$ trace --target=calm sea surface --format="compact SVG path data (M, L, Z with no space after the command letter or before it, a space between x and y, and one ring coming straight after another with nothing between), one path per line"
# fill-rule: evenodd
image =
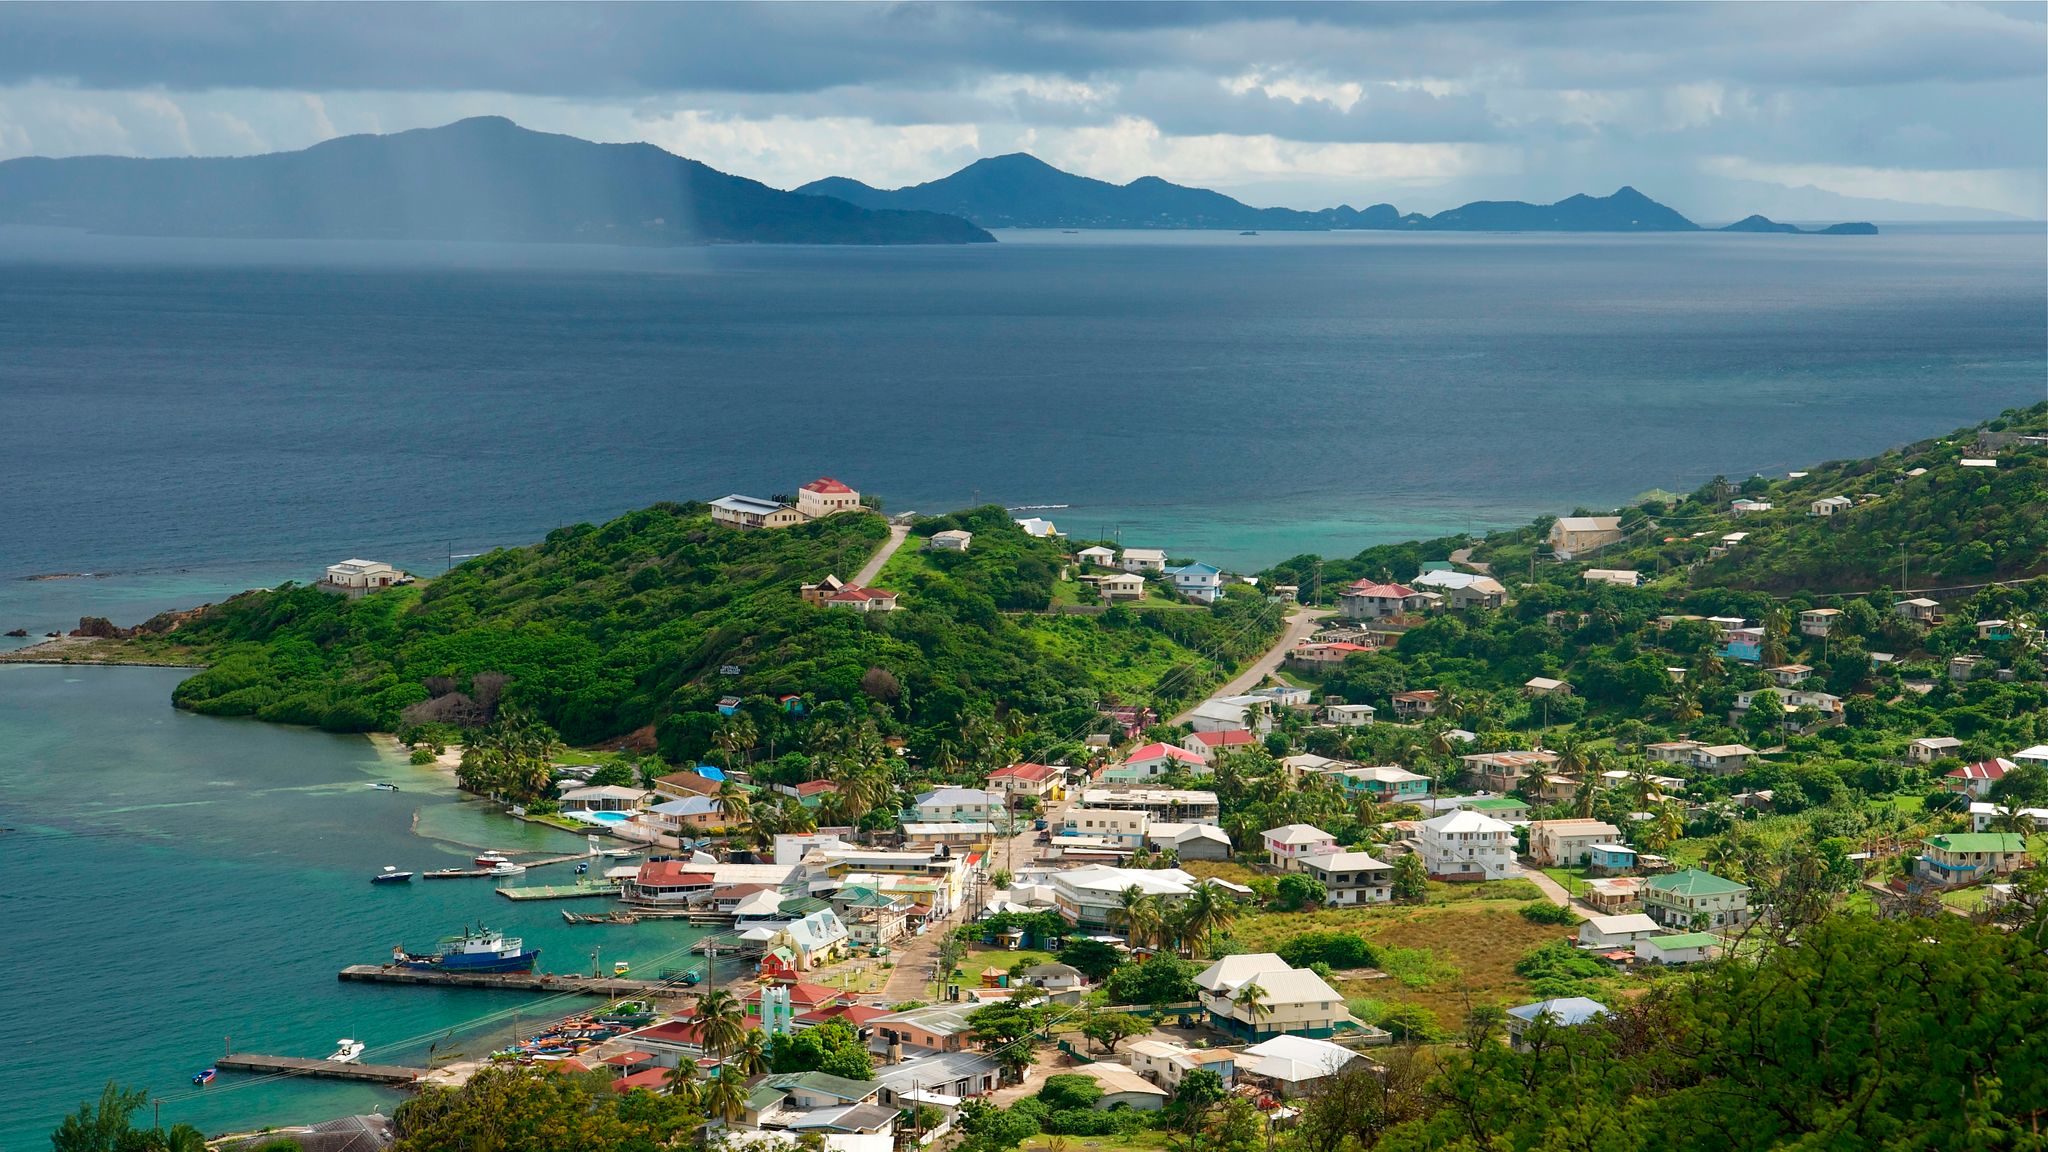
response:
M480 878L373 888L366 879L386 864L416 870L466 865L478 848L577 851L581 838L515 822L457 796L445 775L381 754L367 739L177 713L168 700L181 671L0 666L0 958L0 1150L44 1148L49 1127L112 1078L164 1097L163 1122L189 1121L211 1132L393 1107L401 1096L375 1087L225 1074L204 1090L188 1082L232 1041L239 1051L325 1057L343 1036L365 1041L371 1062L424 1063L430 1046L474 1056L505 1043L521 1012L526 1033L547 1009L538 995L340 984L335 973L348 964L382 961L395 944L425 950L438 937L480 920L541 947L544 970L589 972L593 948L604 962L683 965L694 930L677 925L567 926L560 909L602 910L603 901L511 903ZM530 872L524 883L567 882L568 865ZM398 794L365 787L377 779L399 783ZM591 1001L552 1005L555 1017Z
M361 554L435 572L449 555L534 540L552 528L663 500L777 492L831 473L901 509L945 510L975 500L1070 506L1045 513L1072 534L1105 532L1228 564L1253 567L1306 550L1345 555L1368 543L1508 523L1578 504L1609 506L1644 490L1870 452L2042 399L2048 373L2043 235L2039 229L1895 229L1880 237L1097 234L1009 233L1003 244L929 249L728 248L658 252L574 247L144 241L0 229L0 627L45 631L92 612L125 622ZM22 581L51 572L95 573L89 580Z

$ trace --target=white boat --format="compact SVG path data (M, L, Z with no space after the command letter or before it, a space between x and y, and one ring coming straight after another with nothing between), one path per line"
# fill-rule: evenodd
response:
M508 861L503 861L488 869L488 874L494 876L511 876L523 874L527 871L526 866Z
M371 782L365 785L371 789L395 792L399 790L398 786L392 783L386 782Z
M330 1062L349 1064L358 1062L365 1050L365 1046L362 1042L346 1038L337 1041L338 1045L337 1051L325 1059Z
M479 853L474 859L474 866L481 868L490 868L500 864L508 863L509 859L501 852L491 850Z

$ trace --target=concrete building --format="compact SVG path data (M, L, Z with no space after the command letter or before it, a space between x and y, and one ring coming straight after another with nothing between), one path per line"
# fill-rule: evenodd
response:
M1432 877L1454 880L1486 880L1507 878L1514 871L1514 829L1506 823L1476 812L1456 811L1425 822L1419 827L1420 853L1426 869Z
M1348 906L1384 902L1390 899L1393 866L1363 851L1338 851L1299 858L1298 869L1323 883L1327 892L1326 903L1337 906Z

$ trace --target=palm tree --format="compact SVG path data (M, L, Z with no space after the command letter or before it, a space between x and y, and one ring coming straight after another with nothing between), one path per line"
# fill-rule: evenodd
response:
M719 988L701 996L696 1003L695 1020L699 1027L699 1043L707 1055L719 1060L726 1059L743 1044L747 1029L743 1005L728 991Z
M730 778L722 783L715 799L717 810L728 828L746 823L753 812L748 790Z
M1724 836L1716 840L1703 857L1702 862L1707 866L1707 870L1725 878L1737 880L1741 880L1741 863L1740 854L1734 845Z
M2034 818L2014 805L2009 804L1998 811L1991 822L1992 830L2004 833L2015 833L2024 836L2034 831Z
M1646 763L1639 761L1631 766L1629 781L1632 797L1637 811L1648 811L1656 788L1652 775Z
M1558 756L1554 767L1561 775L1577 775L1585 771L1589 750L1583 737L1575 729L1566 729L1553 744L1550 750Z
M669 1095L681 1101L684 1107L693 1110L700 1106L703 1087L698 1078L698 1068L694 1059L683 1058L665 1076L665 1086Z
M712 740L726 756L727 767L737 764L740 753L751 749L758 743L758 732L751 718L742 713L735 713L720 724Z
M1668 800L1657 808L1653 823L1654 829L1661 846L1666 846L1683 837L1685 826L1683 812L1677 802Z
M748 1094L744 1078L736 1074L730 1075L724 1074L726 1069L722 1067L707 1086L702 1096L702 1105L708 1115L723 1119L729 1123L737 1121L744 1115Z
M1253 1035L1257 1035L1261 1021L1272 1013L1272 1006L1266 1001L1267 991L1255 981L1242 985L1236 992L1233 998L1238 1005L1244 1008L1250 1020L1250 1024Z
M1580 787L1574 798L1574 816L1583 819L1590 819L1594 816L1596 801L1596 786L1590 777Z
M1205 942L1212 934L1225 930L1234 921L1236 913L1230 902L1211 884L1203 883L1196 886L1182 903L1181 926L1184 940L1191 948Z
M725 1060L724 1068L734 1070L740 1077L748 1079L769 1072L769 1040L761 1029L749 1029L741 1045Z
M1110 910L1107 917L1112 924L1122 927L1130 944L1136 945L1141 942L1139 925L1143 916L1145 895L1137 885L1130 885L1120 892L1118 905Z

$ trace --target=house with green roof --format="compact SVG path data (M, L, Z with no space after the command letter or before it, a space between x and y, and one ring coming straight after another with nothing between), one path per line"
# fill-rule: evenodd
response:
M1465 801L1459 805L1461 809L1478 812L1495 819L1511 822L1527 819L1531 808L1526 801L1510 796L1500 796Z
M1644 911L1661 924L1680 929L1729 927L1747 924L1752 917L1749 907L1749 887L1698 869L1687 870L1648 877L1643 890Z
M1945 886L1974 884L2025 867L2028 857L2025 837L2020 834L1986 832L1941 834L1922 840L1923 850L1916 863L1916 873L1920 879Z
M1635 954L1638 962L1666 964L1692 963L1713 959L1724 943L1719 937L1707 932L1689 932L1651 937L1640 940L1635 944Z
M872 1101L883 1086L880 1082L848 1079L816 1071L799 1073L776 1074L766 1077L750 1093L746 1105L747 1121L759 1127L766 1114L781 1112L800 1112Z

